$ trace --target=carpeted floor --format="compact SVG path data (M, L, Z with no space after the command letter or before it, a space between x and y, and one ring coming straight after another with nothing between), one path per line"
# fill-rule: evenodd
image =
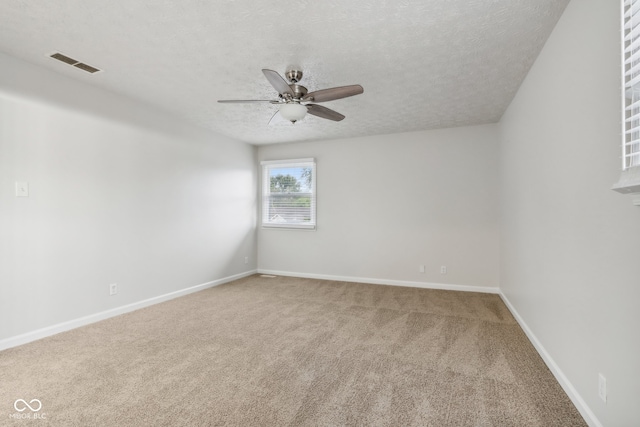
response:
M497 295L408 288L294 278L253 276L8 350L0 352L0 425L109 426L344 426L582 426L586 424ZM38 399L42 406L40 412L16 411L14 401ZM15 414L29 414L46 419L15 419Z

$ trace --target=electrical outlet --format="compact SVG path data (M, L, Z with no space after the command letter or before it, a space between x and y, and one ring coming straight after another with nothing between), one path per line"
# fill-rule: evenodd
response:
M420 265L419 268L419 272L421 273L425 273L425 267L424 265Z
M248 264L249 260L249 258L247 257L245 257L244 262L246 264Z
M441 266L440 271L441 274L446 274L447 272L447 267L445 266Z
M109 292L111 296L116 295L117 293L117 284L114 283L109 285Z
M607 399L607 392L606 379L602 373L599 373L598 380L598 394L601 399L606 403Z

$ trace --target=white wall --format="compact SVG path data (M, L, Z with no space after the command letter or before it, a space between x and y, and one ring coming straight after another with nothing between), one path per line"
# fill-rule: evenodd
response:
M118 96L0 54L0 340L31 332L35 330L255 269L256 172L254 147L192 127L163 113ZM29 198L15 198L14 181L28 181L30 188ZM118 283L118 295L110 297L108 291L109 283ZM250 263L245 265L244 256L250 256Z
M359 278L486 287L498 287L498 146L496 125L481 126L339 140L260 146L257 154L260 160L271 160L313 157L317 159L317 232L259 228L258 235L259 243L258 266L260 270L300 273L307 275ZM446 275L439 274L441 264L449 267ZM426 265L426 273L419 273L419 265Z
M501 289L541 344L604 426L628 426L640 423L640 277L640 208L631 205L631 198L609 190L619 176L621 138L620 133L619 1L605 0L572 0L500 124L502 144L502 192ZM608 381L608 403L602 402L597 396L598 373L603 373Z

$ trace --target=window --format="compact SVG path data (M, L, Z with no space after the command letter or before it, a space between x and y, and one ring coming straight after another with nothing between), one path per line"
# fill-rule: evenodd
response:
M623 170L640 166L640 0L623 0L623 24L622 39L623 82L624 118L623 141Z
M633 204L640 207L640 0L621 0L622 18L621 22L622 26L622 125L622 171L619 180L612 189L621 193L634 195Z
M262 168L262 226L268 227L315 229L316 223L316 192L315 188L316 176L316 165L314 159L296 159L294 160L266 161L261 162Z

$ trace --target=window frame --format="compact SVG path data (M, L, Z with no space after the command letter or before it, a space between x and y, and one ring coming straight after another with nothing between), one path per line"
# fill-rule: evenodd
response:
M635 55L628 49L632 45L636 46L638 42L632 43L633 39L627 40L628 35L634 30L633 25L628 29L626 13L628 9L640 9L640 0L620 0L621 16L620 14L621 42L620 50L621 78L621 123L622 133L621 140L622 168L619 180L611 189L623 194L632 194L634 198L633 203L640 206L640 164L635 164L638 160L632 147L640 142L640 131L632 123L640 121L640 99L635 101L627 97L628 91L635 87L640 86L638 83L631 85L633 80L637 80L640 75L640 63L637 56L640 50ZM640 19L638 19L635 27L640 30ZM626 64L634 56L635 61ZM633 69L637 74L634 79ZM640 35L636 40L640 43ZM640 11L636 12L640 17Z
M261 170L261 207L260 220L262 228L283 229L304 230L315 231L317 226L317 197L316 184L317 166L315 158L301 158L299 159L269 160L260 162ZM269 201L271 200L270 181L270 170L282 168L290 168L293 167L311 167L311 192L295 193L293 194L309 194L311 201L309 222L301 223L281 223L268 221L266 217L269 207Z

